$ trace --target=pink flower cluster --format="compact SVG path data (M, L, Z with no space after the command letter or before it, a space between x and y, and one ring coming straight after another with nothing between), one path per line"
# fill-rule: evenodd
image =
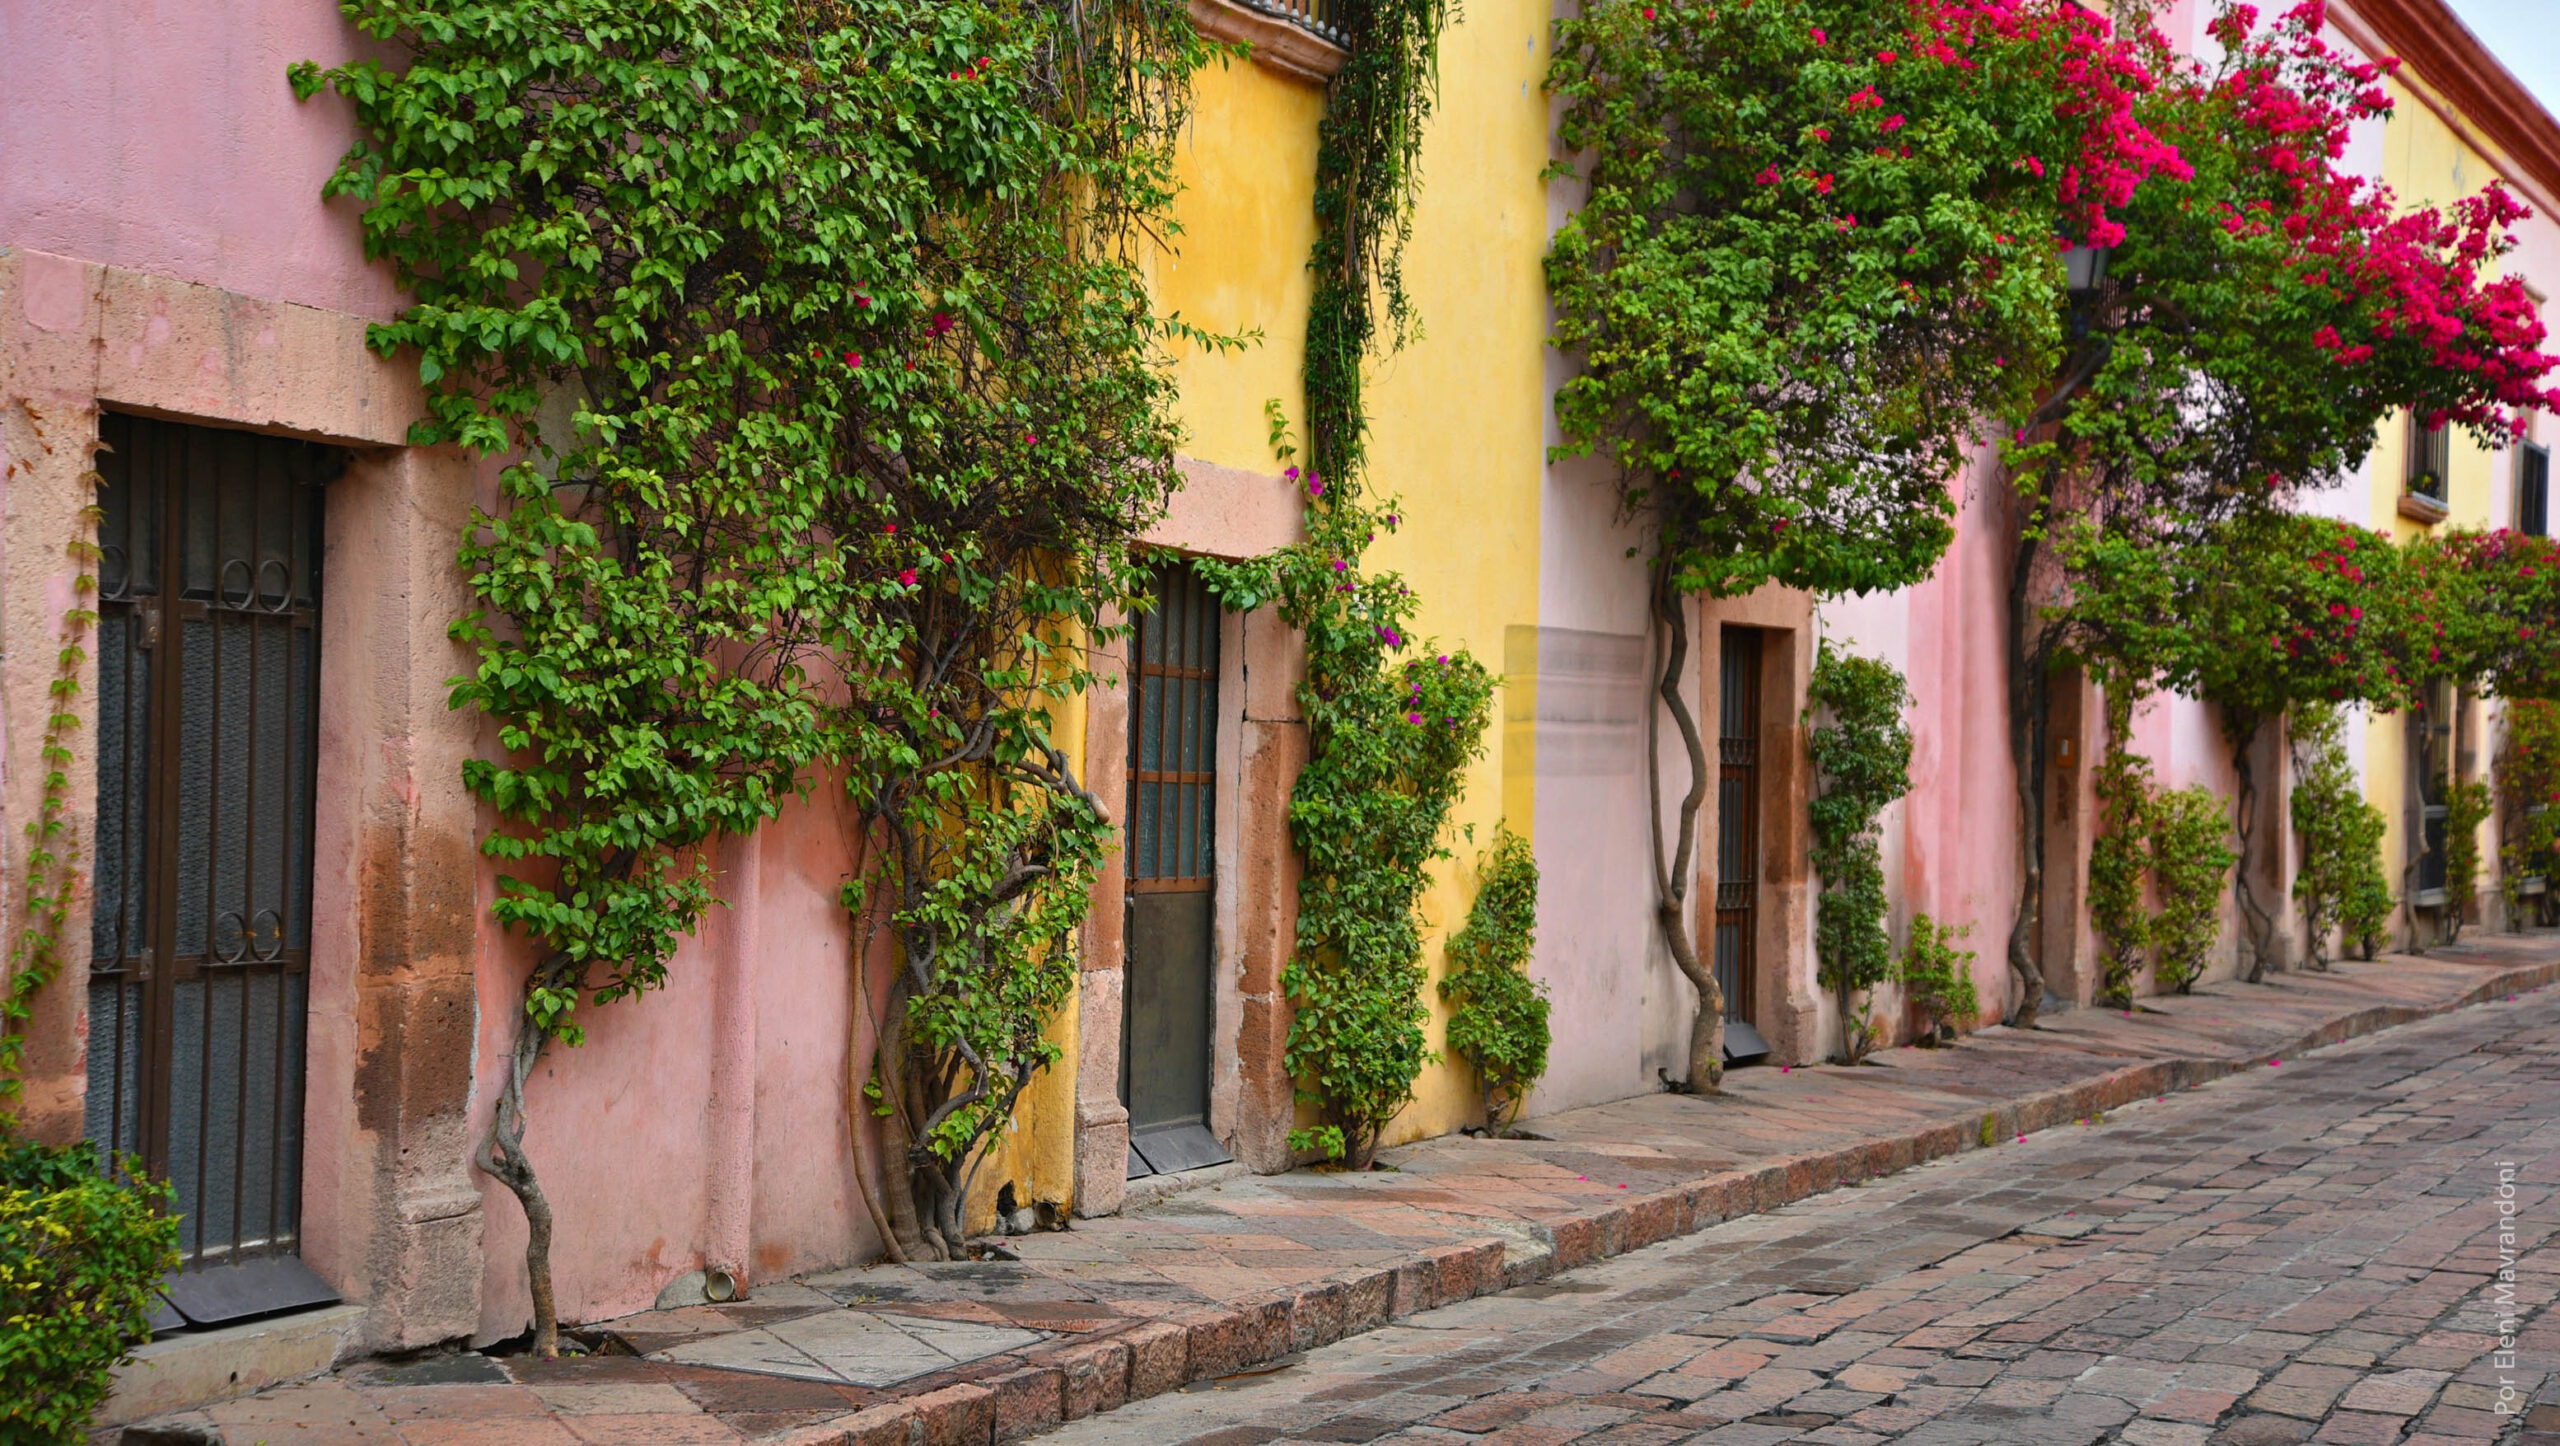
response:
M2045 0L1914 0L1913 49L1945 65L1971 70L1977 64L1968 54L1993 43L2034 42L2048 46L2058 38L2051 63L2056 115L2076 130L2076 149L2053 178L2056 198L2076 219L2088 244L2110 248L2124 239L2123 225L2109 213L2126 207L2139 183L2156 174L2187 178L2193 172L2173 145L2149 129L2135 114L2135 101L2156 85L2150 70L2108 21L2074 5ZM2027 155L2020 163L2040 178L2047 174L2042 159Z
M2512 429L2518 409L2560 405L2560 394L2544 382L2560 361L2541 350L2544 332L2534 305L2516 277L2484 279L2484 267L2512 246L2509 229L2529 212L2499 185L2455 203L2449 214L2432 207L2400 212L2389 189L2337 170L2353 122L2386 114L2392 106L2380 83L2395 63L2355 60L2321 39L2327 0L2300 0L2262 32L2255 7L2238 5L2214 22L2213 33L2230 57L2214 88L2241 128L2259 197L2242 206L2225 205L2221 224L2235 235L2283 235L2297 250L2297 282L2355 302L2369 319L2369 334L2352 340L2326 324L2312 338L2342 366L2371 361L2378 346L2411 343L2430 368L2470 377L2464 401L2435 410L2428 419Z

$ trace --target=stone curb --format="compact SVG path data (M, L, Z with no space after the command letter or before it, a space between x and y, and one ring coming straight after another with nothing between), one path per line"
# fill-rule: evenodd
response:
M2560 960L2498 970L2462 996L2428 1005L2369 1005L2248 1055L2166 1057L2127 1066L2086 1081L2017 1097L1981 1114L1940 1118L1886 1137L1719 1174L1614 1204L1598 1212L1529 1229L1547 1248L1491 1236L1431 1248L1395 1264L1342 1271L1319 1282L1048 1344L978 1364L970 1379L771 1438L772 1446L992 1446L1202 1380L1220 1377L1368 1332L1417 1313L1503 1291L1743 1216L1764 1213L1817 1194L2256 1068L2262 1063L2560 982Z

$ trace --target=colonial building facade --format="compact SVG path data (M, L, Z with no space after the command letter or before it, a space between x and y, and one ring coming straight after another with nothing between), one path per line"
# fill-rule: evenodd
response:
M35 1130L131 1147L178 1183L192 1273L244 1284L180 1300L189 1325L331 1296L355 1304L346 1351L513 1336L530 1315L515 1197L475 1168L530 960L488 917L496 883L461 765L497 744L446 692L469 662L445 628L467 605L454 547L495 482L490 463L405 442L422 403L413 365L368 351L364 331L403 303L323 184L352 134L334 100L295 101L284 67L347 58L360 42L328 6L261 0L151 10L40 0L0 13L0 538L8 878L49 772L40 752L84 538L101 546L99 620L79 641L69 813L85 870L66 978L39 997L25 1108ZM1164 308L1259 345L1180 358L1187 485L1160 526L1163 601L1065 727L1126 834L1083 934L1080 989L1054 1026L1066 1057L1027 1091L985 1190L1088 1215L1120 1209L1133 1182L1223 1163L1286 1170L1298 1105L1282 1064L1296 872L1285 815L1308 745L1295 698L1299 644L1271 611L1220 611L1181 559L1252 557L1300 536L1299 492L1270 454L1264 400L1295 410L1310 279L1316 127L1341 50L1290 5L1193 0L1202 28L1255 48L1198 78L1178 245L1153 262ZM1656 935L1649 828L1651 693L1645 568L1599 464L1555 459L1543 256L1573 188L1544 178L1552 147L1545 0L1475 0L1446 36L1407 271L1422 328L1371 370L1371 472L1408 518L1372 558L1414 584L1426 633L1499 667L1497 715L1454 821L1462 838L1425 903L1430 967L1473 896L1477 851L1501 824L1531 840L1543 875L1535 972L1553 990L1554 1051L1530 1114L1627 1098L1682 1074L1693 994ZM555 1256L564 1319L603 1319L697 1290L706 1270L757 1282L876 1256L853 1145L874 1031L839 889L857 865L853 820L823 793L718 853L723 898L660 992L595 1012L583 1047L551 1051L528 1086L532 1152L563 1224ZM2023 873L2004 709L2005 496L1982 466L1964 476L1957 540L1929 581L1898 594L1829 602L1781 590L1694 605L1689 693L1715 768L1690 895L1747 1048L1773 1064L1815 1062L1840 1047L1838 1009L1814 983L1805 689L1822 642L1890 660L1911 683L1915 786L1885 824L1896 938L1919 912L1969 929L1990 1021L2015 999L2002 953ZM2501 178L2536 207L2512 267L2560 278L2560 129L2435 0L2358 0L2333 11L2344 44L2404 56L2395 118L2360 132L2353 163L2410 198L2441 202ZM2420 715L2361 720L2353 744L2406 898L2398 941L2432 939L2448 908L2502 923L2495 879L2471 902L2441 895L2442 784L2481 773L2498 741L2496 708L2450 696ZM2389 426L2362 472L2315 496L2320 510L2403 533L2452 524L2548 526L2547 418L2500 451ZM2088 1004L2099 982L2083 899L2099 700L2066 678L2049 784L2041 956L2056 1005ZM2233 784L2209 710L2171 697L2140 714L2135 737L2166 783ZM1461 1064L1427 1068L1389 1144L1457 1130L1481 1107ZM2283 788L2263 797L2267 900L2287 893ZM2204 20L2192 0L2168 18L2187 45ZM2245 967L2229 926L2215 973Z

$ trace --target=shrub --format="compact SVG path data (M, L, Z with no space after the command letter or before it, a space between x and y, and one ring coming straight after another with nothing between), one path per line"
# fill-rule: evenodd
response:
M2109 693L2107 748L2094 779L2100 831L2092 844L2088 896L2092 922L2104 949L2104 997L2122 1006L2131 1003L2135 978L2144 966L2151 939L2150 921L2145 907L2150 799L2154 785L2149 761L2125 747L2133 701L2130 689L2119 687Z
M2151 939L2158 950L2154 975L2161 986L2185 993L2202 970L2219 933L2221 891L2238 855L2225 843L2230 823L2221 797L2202 785L2156 794L2149 807L2152 868L2160 906L2150 922Z
M2502 816L2501 884L2513 921L2521 916L2521 885L2529 878L2560 879L2560 809L2550 806L2560 802L2560 705L2536 699L2511 700L2506 708L2505 746L2495 771Z
M1809 752L1823 787L1808 807L1813 842L1810 859L1821 880L1815 936L1818 981L1839 997L1845 1052L1851 1063L1863 1058L1875 1041L1866 1009L1851 1015L1851 996L1890 978L1894 956L1884 922L1888 904L1878 831L1883 809L1909 791L1912 738L1901 716L1911 700L1902 675L1886 662L1836 652L1827 640L1820 646L1808 689L1807 713L1827 716L1808 733Z
M1970 933L1970 926L1953 927L1939 924L1924 912L1913 917L1908 943L1896 965L1894 977L1904 986L1907 999L1922 1011L1928 1022L1926 1033L1934 1034L1943 1027L1966 1024L1979 1015L1980 1007L1971 970L1975 952L1954 947L1954 942Z
M1505 828L1499 829L1481 872L1478 892L1465 925L1448 942L1449 971L1438 990L1454 1009L1447 1028L1448 1046L1473 1066L1482 1087L1488 1130L1500 1135L1516 1120L1528 1091L1545 1070L1551 1041L1547 990L1526 971L1533 945L1539 875L1530 843Z
M2474 779L2455 782L2447 794L2445 940L2449 943L2457 939L2476 895L2482 864L2479 830L2492 813L2491 793L2487 783Z
M109 1390L112 1368L129 1358L131 1347L146 1340L160 1277L177 1263L178 1218L165 1211L167 1187L108 1169L93 1143L54 1147L21 1139L0 1121L0 1441L75 1445L84 1440L86 1419Z
M2305 917L2308 957L2314 969L2325 969L2330 959L2325 947L2332 926L2339 928L2339 950L2363 942L2366 952L2393 904L2379 853L2387 822L2380 811L2364 799L2343 747L2341 714L2332 706L2314 705L2296 711L2294 735L2300 779L2290 797L2290 818L2301 840L2302 855L2293 890Z

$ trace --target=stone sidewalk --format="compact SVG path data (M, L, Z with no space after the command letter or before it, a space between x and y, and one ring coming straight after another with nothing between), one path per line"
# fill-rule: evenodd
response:
M586 1329L600 1353L552 1362L468 1355L365 1365L155 1424L220 1432L227 1442L525 1443L728 1442L765 1437L795 1446L937 1446L1008 1439L1200 1380L1235 1375L1389 1322L1960 1151L1984 1148L2316 1047L2560 980L2560 939L2481 934L2459 948L2147 1001L2141 1011L2063 1011L2035 1032L1988 1029L1947 1050L1888 1050L1871 1067L1737 1070L1720 1097L1649 1096L1531 1120L1537 1140L1439 1139L1384 1153L1393 1171L1226 1180L1120 1216L1008 1241L1022 1259L857 1269L757 1288L751 1301L646 1313Z

